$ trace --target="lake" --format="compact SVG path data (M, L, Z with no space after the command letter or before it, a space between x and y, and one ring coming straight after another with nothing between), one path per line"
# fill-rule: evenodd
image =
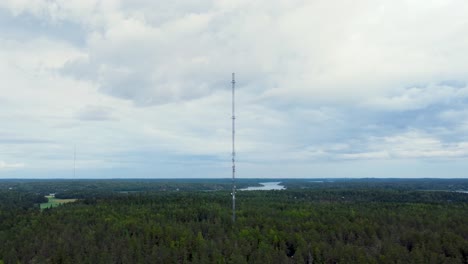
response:
M242 191L263 190L283 190L286 188L283 186L279 184L282 182L266 182L262 183L258 183L264 186L258 187L249 187L241 189L238 190Z

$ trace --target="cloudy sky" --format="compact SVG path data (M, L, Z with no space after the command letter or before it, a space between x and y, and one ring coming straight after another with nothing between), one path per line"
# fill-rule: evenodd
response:
M1 0L0 6L0 178L25 177L73 177L74 150L76 145L76 177L155 177L162 178L213 177L230 178L231 101L230 80L232 72L236 72L238 177L468 177L468 2L464 0L307 0L189 0L167 1L137 0Z

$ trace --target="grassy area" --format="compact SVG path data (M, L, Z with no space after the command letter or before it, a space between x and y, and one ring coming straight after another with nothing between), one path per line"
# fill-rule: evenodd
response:
M77 200L78 199L59 199L49 195L50 196L45 196L48 200L48 202L46 203L41 203L40 206L41 210L46 208L55 207L56 207L62 204L67 203L73 202Z

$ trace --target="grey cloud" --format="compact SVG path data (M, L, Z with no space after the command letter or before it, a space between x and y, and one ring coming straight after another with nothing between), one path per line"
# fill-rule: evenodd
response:
M299 100L334 100L338 98L369 99L372 90L394 84L403 87L410 83L440 76L449 79L466 66L465 53L455 48L464 44L463 33L466 29L461 26L466 19L466 4L454 7L454 3L446 3L444 10L437 5L429 4L418 10L418 19L409 21L399 13L403 2L398 2L383 10L379 4L364 1L356 4L347 3L340 9L334 8L334 2L311 1L254 1L147 1L140 0L116 4L111 2L77 1L52 2L40 1L31 4L23 3L5 4L17 13L29 13L46 20L79 24L86 30L86 44L82 50L87 54L87 61L83 63L70 62L62 71L68 75L90 80L100 87L104 93L134 101L137 105L149 105L203 97L217 89L225 76L233 71L242 71L244 80L254 89L263 91L275 88L278 96L283 98L290 97ZM405 98L392 97L378 99L370 104L383 105L390 109L406 109L419 106L407 106ZM440 19L434 30L421 32L421 28L432 28L428 24L434 21L434 13L447 19ZM394 25L386 30L382 30L388 18L394 20ZM449 40L439 48L441 36ZM442 52L447 56L435 56L434 51ZM401 42L408 45L396 45ZM120 78L114 78L120 72Z
M0 8L11 3L16 11L0 19L0 30L16 41L2 49L9 59L0 61L0 69L10 69L9 61L19 61L27 66L42 49L46 50L29 73L5 71L13 84L22 83L6 91L6 100L13 102L6 108L2 102L2 120L11 124L8 131L23 131L33 139L35 135L52 136L60 143L45 150L44 159L32 159L42 146L11 146L5 144L27 144L29 140L3 136L5 151L14 150L13 161L20 157L31 167L69 167L68 161L55 165L51 161L63 155L71 157L68 147L77 142L84 148L95 149L89 155L89 160L99 160L120 151L135 151L131 159L143 166L156 159L182 163L195 157L217 160L229 159L230 119L230 72L238 73L238 132L240 160L272 164L279 160L304 164L311 162L386 159L463 157L468 128L465 110L468 106L466 34L467 4L442 9L432 3L414 4L409 11L416 12L413 20L400 15L405 1L393 2L383 9L374 1L345 2L338 9L333 1L189 1L52 1L0 1ZM36 105L34 100L23 101L23 94L39 94L51 100ZM17 45L21 41L38 37L46 39L43 45ZM61 54L53 44L64 41L74 44ZM35 70L55 56L60 57L42 72ZM109 121L119 117L119 122L105 122L89 126L77 121ZM57 92L65 90L75 95L57 98ZM33 123L16 116L40 116ZM57 113L63 108L75 110L72 121L68 111ZM109 127L119 129L112 138L108 134ZM55 114L61 117L45 120L41 117ZM21 115L9 115L21 107ZM89 132L96 136L91 139L86 136Z
M22 136L12 135L9 133L4 133L0 132L0 144L19 144L23 145L24 144L52 144L56 143L56 142L52 140L35 138Z
M204 65L198 66L197 58L182 58L176 54L172 58L162 54L160 55L154 54L154 49L159 50L156 42L153 48L148 47L142 48L135 42L135 46L129 50L124 51L110 47L111 54L104 57L100 55L95 57L92 53L90 59L81 59L69 62L64 66L61 72L84 80L89 80L97 84L100 90L105 93L116 97L133 101L137 105L154 105L195 98L210 94L213 90L227 88L227 85L221 86L221 75L217 74L212 75L203 70ZM107 45L106 40L98 45ZM227 78L230 71L226 71L225 77Z
M96 70L91 65L87 58L81 58L83 57L73 60L69 61L65 62L65 63L61 69L59 69L59 73L72 76L80 80L86 80L97 81L98 74Z
M466 82L465 81L457 80L443 80L437 85L444 86L448 86L456 88L463 88L467 86Z
M465 122L468 121L468 111L465 107L465 109L453 109L449 108L442 111L441 111L437 114L437 118L443 121L453 123L461 122Z
M50 140L32 139L16 138L0 138L0 144L51 144L55 143L54 141Z
M391 159L395 160L402 159L418 159L422 160L429 159L437 160L458 159L468 157L468 141L449 142L445 142L435 136L422 131L414 130L409 130L402 132L385 136L363 137L352 140L345 140L346 143L336 144L335 146L343 146L337 148L332 144L314 145L306 148L303 156L315 161L332 160L336 161L351 160L362 160Z
M466 122L466 112L465 110L468 106L468 88L463 81L450 81L450 86L446 81L445 85L430 85L402 90L400 94L395 93L392 97L382 97L373 101L371 105L367 104L362 110L365 115L364 119L371 123L376 124L379 128L375 133L382 135L382 132L397 133L410 129L417 129L428 133L439 138L440 140L448 142L454 142L464 139L463 133L460 129ZM365 109L372 110L366 112Z
M20 41L28 41L35 38L48 38L54 40L65 41L79 47L84 47L86 40L86 30L81 25L68 20L55 21L45 20L30 13L21 13L16 15L1 8L0 9L0 30L2 33L2 38L9 39L14 39Z
M421 87L411 87L398 91L394 91L392 95L373 98L362 104L364 107L368 107L374 110L393 111L411 111L423 109L439 105L449 105L453 106L459 104L463 104L467 103L466 99L468 98L468 87L461 81L457 84L451 83L455 85L429 85Z
M277 43L278 35L268 30L274 21L270 19L257 21L256 17L251 14L241 23L235 23L244 16L242 10L227 11L219 8L214 2L207 0L205 9L193 8L191 4L172 10L173 4L158 3L157 13L166 7L170 9L164 21L155 22L150 20L157 15L148 13L148 3L130 4L137 14L147 14L142 18L137 15L128 17L110 25L101 33L89 34L86 50L88 57L79 61L71 61L62 69L62 73L79 78L91 80L97 84L104 93L121 98L131 100L138 105L154 105L199 98L211 94L214 90L227 89L229 76L232 71L240 72L243 82L250 89L258 92L269 88L281 76L274 74L296 57L290 55L290 49L278 48L282 45Z
M114 119L112 115L112 109L108 108L109 107L95 106L89 105L79 111L76 116L79 119L85 121L107 121L112 120Z

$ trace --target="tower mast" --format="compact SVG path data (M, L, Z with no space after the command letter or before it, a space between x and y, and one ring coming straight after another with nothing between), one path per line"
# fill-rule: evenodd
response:
M235 172L235 73L232 73L232 218L234 223L236 218L235 209L235 198L236 193Z

